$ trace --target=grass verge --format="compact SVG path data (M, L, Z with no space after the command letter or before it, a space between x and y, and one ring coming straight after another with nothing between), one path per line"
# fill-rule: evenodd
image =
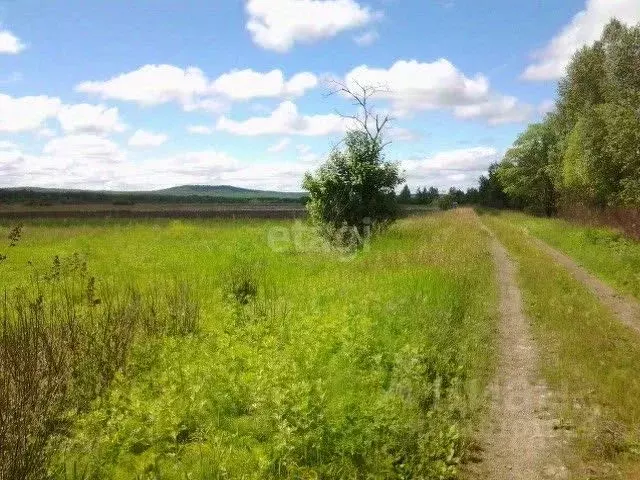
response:
M519 213L501 213L501 216L513 224L525 228L531 234L570 256L587 269L618 290L633 295L640 300L640 242L625 237L623 233L613 229L582 226L559 219L554 219L535 217Z

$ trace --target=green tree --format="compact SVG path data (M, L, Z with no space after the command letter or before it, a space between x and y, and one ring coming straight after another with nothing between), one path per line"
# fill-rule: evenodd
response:
M487 176L481 176L479 180L479 187L478 191L479 203L484 206L495 208L504 208L510 205L509 204L507 194L505 193L497 175L497 171L499 167L499 163L494 163L489 168Z
M531 124L526 131L518 137L512 148L508 150L502 162L498 168L497 174L505 192L515 201L516 205L536 213L551 215L555 210L555 188L552 181L552 171L551 154L555 140L553 133L548 123Z
M401 204L408 204L412 202L412 195L409 187L405 184L398 197L398 202Z
M396 187L404 182L397 164L385 161L384 150L386 144L383 139L384 130L389 121L389 117L377 115L368 102L377 89L358 85L356 91L343 84L337 84L339 88L336 91L353 99L359 107L358 114L348 117L358 126L347 133L343 141L344 147L334 149L325 163L314 173L306 173L302 187L310 193L307 207L311 220L322 228L324 233L334 237L337 231L346 227L350 230L355 229L361 235L366 234L366 228L383 226L397 218L398 206L395 191Z

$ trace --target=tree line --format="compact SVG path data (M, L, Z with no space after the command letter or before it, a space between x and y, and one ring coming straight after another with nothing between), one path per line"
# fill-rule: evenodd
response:
M437 207L442 209L446 209L460 205L472 205L481 203L480 192L478 188L470 188L465 191L452 186L446 193L441 193L436 187L418 187L414 194L406 184L398 195L398 203L406 205L423 205Z
M398 195L395 189L405 181L398 165L385 160L384 150L387 144L382 138L390 117L378 115L369 101L378 89L370 86L337 84L335 91L353 100L358 113L346 117L354 121L355 127L345 135L342 149L336 149L318 170L305 176L303 188L310 193L307 207L311 219L331 237L346 227L361 233L366 225L387 225L398 216L398 204L421 204L449 208L456 205L476 204L498 208L516 208L538 214L551 215L577 207L592 209L627 209L640 213L640 24L628 27L613 18L605 28L600 39L575 53L564 77L559 81L557 99L553 108L541 122L529 125L508 150L501 161L490 166L488 173L479 179L479 186L465 191L454 188L443 194L435 188L420 188L413 194L406 184Z
M507 207L523 209L538 214L550 215L577 207L599 210L606 209L638 209L640 205L640 25L627 26L614 19L606 26L600 39L576 52L558 86L558 98L552 111L546 115L542 122L529 125L506 153L501 162L491 166L488 175L481 177L478 191L481 204L499 208Z

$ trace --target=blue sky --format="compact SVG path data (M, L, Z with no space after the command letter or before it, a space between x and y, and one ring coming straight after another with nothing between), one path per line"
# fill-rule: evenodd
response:
M330 79L386 86L375 102L377 110L393 115L387 158L401 163L411 186L472 186L491 162L496 161L528 123L540 119L555 97L556 84L573 52L598 38L605 23L614 16L628 23L640 22L640 5L637 0L388 0L112 0L108 2L17 0L0 0L0 186L39 186L105 189L151 189L186 183L223 184L298 191L303 172L315 168L339 140L347 124L335 113L352 113L353 106L339 95L327 98Z

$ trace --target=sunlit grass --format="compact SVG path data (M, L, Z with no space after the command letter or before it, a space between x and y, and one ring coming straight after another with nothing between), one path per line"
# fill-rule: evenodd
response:
M597 228L579 225L562 220L536 217L520 214L509 213L502 215L510 222L524 228L530 233L572 257L580 264L622 292L628 293L640 299L640 242L630 239L619 232L608 228Z
M362 252L346 257L331 251L302 251L294 245L274 250L269 247L270 233L292 228L292 223L254 221L78 222L66 225L54 222L25 224L23 239L2 268L6 285L18 283L29 260L37 266L51 261L52 256L79 253L87 257L92 273L104 282L117 278L141 285L156 279L175 278L192 282L202 302L200 334L186 337L157 339L136 346L126 369L117 376L108 393L96 399L89 410L76 415L71 433L52 442L51 475L65 478L342 478L453 478L468 446L469 438L483 407L484 389L492 373L495 320L495 290L487 242L472 215L465 211L401 221ZM258 289L241 303L230 280L239 275Z

